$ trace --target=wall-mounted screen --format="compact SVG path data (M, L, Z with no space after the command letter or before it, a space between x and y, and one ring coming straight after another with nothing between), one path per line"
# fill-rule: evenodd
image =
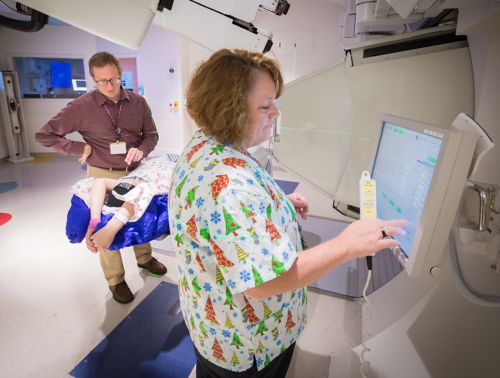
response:
M24 98L74 98L79 96L84 92L79 85L75 88L74 81L79 80L85 82L84 59L64 58L13 57L13 69L17 72L21 95Z

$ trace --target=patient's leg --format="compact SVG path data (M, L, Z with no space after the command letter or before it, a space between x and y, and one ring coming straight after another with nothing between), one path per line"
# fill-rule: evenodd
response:
M114 239L116 235L134 214L134 208L132 204L125 202L105 226L91 236L91 239L96 246L100 249L106 249L110 246Z

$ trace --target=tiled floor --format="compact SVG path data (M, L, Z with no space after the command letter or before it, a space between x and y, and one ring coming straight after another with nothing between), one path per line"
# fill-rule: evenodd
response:
M0 183L17 182L18 188L0 193L0 213L10 213L14 218L0 227L0 377L12 378L19 377L67 377L69 372L86 355L163 280L176 283L174 258L168 253L156 253L156 257L168 266L168 274L161 278L149 276L137 268L131 248L125 249L123 254L127 281L137 298L128 305L118 304L113 300L101 271L97 257L80 244L70 244L65 237L65 222L70 199L68 188L85 174L74 157L55 155L44 155L33 161L15 164L0 160ZM360 325L360 304L312 292L309 297L309 323L300 339L288 377L328 377L330 356L342 353L359 343ZM323 206L312 203L311 210L313 214ZM292 179L281 172L281 179ZM308 192L307 188L299 186L299 190Z

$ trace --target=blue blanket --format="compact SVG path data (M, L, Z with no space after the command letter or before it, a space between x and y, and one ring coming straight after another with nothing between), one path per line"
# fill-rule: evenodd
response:
M134 222L128 222L119 232L108 250L118 250L122 248L134 245L143 244L169 233L168 214L168 195L156 195L153 199L140 219ZM90 210L83 200L74 194L71 200L71 206L67 214L66 233L68 238L71 243L79 243L84 239L90 220ZM102 214L101 221L96 227L96 231L104 227L114 214Z

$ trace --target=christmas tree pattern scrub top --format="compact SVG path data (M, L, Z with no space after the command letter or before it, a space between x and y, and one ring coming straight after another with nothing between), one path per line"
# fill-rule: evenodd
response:
M195 347L207 359L216 365L232 371L245 371L253 366L254 356L259 370L263 368L296 340L304 327L306 320L306 292L304 288L257 300L244 296L245 291L280 276L291 267L301 246L295 210L278 185L254 159L226 145L222 145L198 131L186 148L174 169L169 199L169 219L178 266L178 280L182 311Z

